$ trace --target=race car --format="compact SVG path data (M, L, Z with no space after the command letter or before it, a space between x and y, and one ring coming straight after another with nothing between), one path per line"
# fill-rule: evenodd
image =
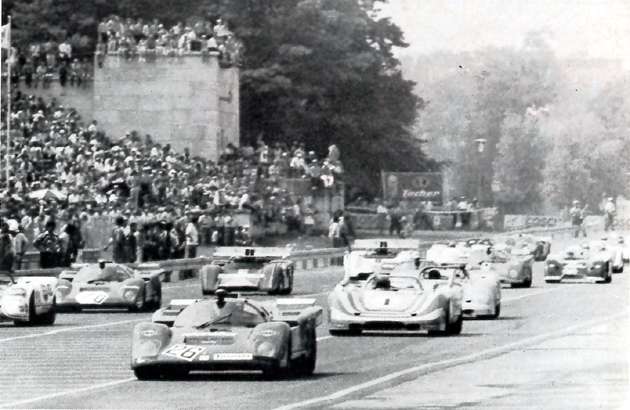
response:
M545 261L549 254L551 249L551 237L537 236L529 234L519 234L502 238L498 242L506 244L510 247L515 247L521 249L520 253L522 253L522 249L528 249L533 256L535 261Z
M50 325L54 324L56 316L55 289L58 281L56 277L16 277L12 274L4 271L0 271L0 322L7 321L13 321L15 325Z
M500 275L496 270L497 266L491 262L486 262L492 259L492 255L488 255L485 249L478 249L469 255L469 263L466 265L465 276L463 280L463 306L464 318L474 318L489 317L495 319L499 317L501 306L501 286Z
M162 269L143 270L142 266L138 269L133 269L124 265L102 260L97 263L83 264L76 264L71 267L76 269L62 271L59 277L59 281L56 291L56 301L58 308L75 311L79 311L83 309L97 309L126 308L130 311L153 311L161 306L162 291L160 277Z
M204 295L213 294L217 289L236 290L252 290L265 291L269 294L288 294L292 292L294 272L294 263L288 259L291 250L285 248L263 247L250 248L244 247L218 247L213 255L213 261L200 269L201 289Z
M329 333L334 336L359 335L364 331L385 330L397 330L420 331L427 330L429 334L455 335L461 333L463 317L462 306L462 287L461 280L464 274L461 266L444 267L440 266L428 266L417 272L404 275L400 274L392 275L374 274L364 283L349 280L345 280L338 284L328 297L329 315Z
M527 242L515 243L509 240L504 243L496 243L486 254L483 259L479 259L469 262L476 263L484 263L487 270L491 270L497 274L502 284L509 284L512 288L523 287L528 288L532 285L534 254L531 247Z
M464 242L457 243L451 241L435 242L426 252L424 260L426 260L425 264L445 265L456 264L466 264L468 261L468 256L472 246L478 246L474 245L469 246Z
M591 248L590 244L585 244L581 246L575 245L570 246L561 253L549 255L544 267L544 278L546 283L555 283L571 281L582 281L602 283L610 283L612 280L612 260L608 251L599 247Z
M401 270L416 269L415 262L420 256L419 249L420 241L413 239L371 239L355 240L352 246L352 250L344 255L344 278L356 278L360 280L365 280L374 273L381 273L386 274Z
M623 241L619 239L621 237L614 235L603 236L600 241L592 241L588 244L590 249L598 249L602 252L609 252L611 261L611 269L612 273L623 273L624 267L624 254Z
M322 308L315 305L315 299L279 299L268 304L239 297L219 288L213 298L194 300L174 300L166 307L155 312L151 322L140 323L134 327L132 342L131 366L137 378L143 380L174 376L181 377L194 370L215 371L240 371L244 370L261 371L268 377L291 375L304 376L312 374L316 366L317 349L316 328L322 321Z

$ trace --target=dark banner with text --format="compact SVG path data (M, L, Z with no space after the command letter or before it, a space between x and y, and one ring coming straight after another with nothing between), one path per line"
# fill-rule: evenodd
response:
M429 201L436 205L442 205L443 181L441 173L399 172L392 172L382 171L381 175L383 190L383 195L386 201L400 201L405 200L415 202Z

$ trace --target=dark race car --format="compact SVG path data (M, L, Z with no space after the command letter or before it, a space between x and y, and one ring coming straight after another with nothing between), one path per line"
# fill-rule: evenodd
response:
M263 291L269 294L290 294L293 286L294 263L288 259L291 251L285 248L261 247L252 248L242 247L218 247L213 255L213 261L200 270L201 288L204 295L213 294L217 289L236 290L246 290Z
M216 293L216 298L197 300L172 300L169 306L154 313L152 322L138 323L133 332L131 366L137 378L141 380L175 376L181 377L194 370L209 371L262 371L264 375L272 377L287 375L303 376L312 374L315 368L317 351L316 328L322 321L322 308L315 305L315 299L281 299L269 302L260 302L241 298L220 288Z
M147 270L133 269L124 265L100 260L98 263L79 265L74 265L79 270L66 270L60 274L56 292L56 302L58 309L79 310L88 308L95 309L126 308L130 311L154 310L159 308L161 304L162 292L160 277L162 270Z

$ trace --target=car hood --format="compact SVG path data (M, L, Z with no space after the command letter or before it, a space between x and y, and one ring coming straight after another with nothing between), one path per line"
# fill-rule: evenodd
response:
M351 304L359 311L366 312L372 312L376 311L387 312L402 312L414 309L425 297L422 292L407 290L391 291L371 289L373 290L358 289L353 292L346 293L346 296Z

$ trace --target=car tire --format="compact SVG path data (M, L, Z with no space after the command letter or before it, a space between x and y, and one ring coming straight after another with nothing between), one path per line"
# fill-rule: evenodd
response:
M141 312L145 310L146 308L145 294L143 290L141 292L136 298L133 305L129 307L129 311L132 312Z
M609 271L607 277L600 283L605 283L607 284L612 282L612 275Z
M151 366L144 366L142 367L138 367L133 369L134 374L138 380L155 380L159 379L161 375L159 369L155 367Z
M522 287L527 288L531 288L532 282L532 273L530 270L528 278L524 280L522 284Z
M445 330L446 335L457 335L461 334L463 325L463 315L461 312L460 314L455 322L456 323L451 323L447 324L446 331Z
M309 333L309 338L312 338L313 342L312 347L307 354L299 359L297 363L297 368L295 374L301 377L305 377L309 376L313 374L316 366L317 354L317 343L316 338L315 329L312 329Z
M36 316L35 301L34 294L32 293L29 299L29 309L27 318L23 320L14 320L14 324L17 326L31 326L36 324L37 314Z
M37 316L37 323L42 325L49 326L54 324L56 317L56 299L53 297L52 303L49 311Z
M498 319L500 315L501 309L501 303L499 302L495 307L495 309L494 314L490 317L493 319Z
M616 273L615 274L619 273L623 273L624 268L623 265L620 267L614 267L613 265L612 269L612 273Z
M161 287L158 287L155 293L154 300L151 302L150 307L147 308L147 311L153 312L161 308L162 300L162 292Z

